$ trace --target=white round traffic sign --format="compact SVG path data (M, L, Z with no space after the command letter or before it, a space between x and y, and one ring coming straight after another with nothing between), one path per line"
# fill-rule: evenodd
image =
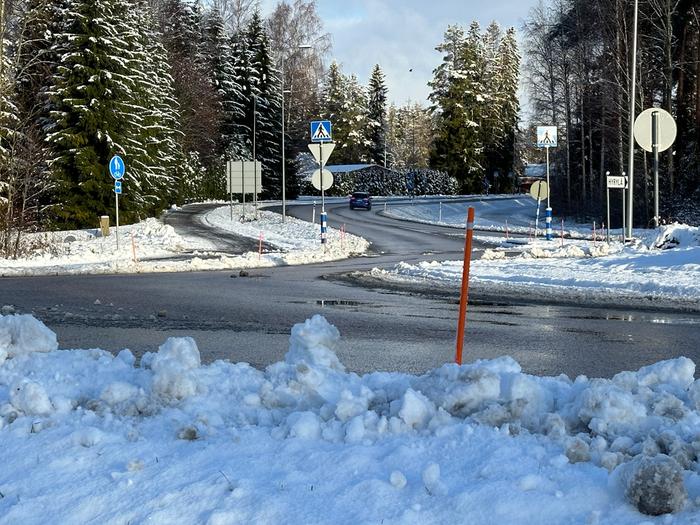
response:
M546 181L537 181L532 184L530 191L530 196L534 199L539 201L543 200L547 198L549 194L549 189L548 185Z
M672 145L676 138L677 128L674 118L665 110L658 108L649 108L637 116L634 125L634 136L636 141L640 147L649 152L653 152L652 143L652 117L653 113L657 113L658 117L658 151L661 152L666 150Z
M323 171L323 178L321 178L321 171L317 169L313 172L312 177L312 185L318 190L326 190L330 188L333 184L333 176L331 172L325 169ZM321 183L321 182L323 182L323 188Z

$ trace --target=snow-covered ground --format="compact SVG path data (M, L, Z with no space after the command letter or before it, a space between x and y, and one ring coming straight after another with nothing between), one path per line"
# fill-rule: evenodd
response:
M123 524L295 524L299 523L488 524L687 524L700 522L700 381L694 381L695 363L682 357L604 379L529 376L509 357L463 365L447 364L422 376L388 373L348 374L332 350L341 335L319 315L293 327L285 360L258 371L247 364L218 361L202 367L195 340L173 337L138 362L127 348L115 356L103 350L59 350L55 334L30 315L0 315L0 523ZM658 518L639 513L637 505L648 513L674 512Z
M526 195L515 196L511 195L492 195L479 197L464 203L461 197L445 197L442 201L421 204L421 200L417 199L414 205L403 204L388 206L384 213L391 217L419 222L438 224L462 229L465 228L467 207L474 207L476 219L475 228L482 231L493 231L515 233L535 236L535 229L538 235L543 235L545 226L545 202L540 204L539 220L537 214L537 202ZM590 239L602 239L605 235L600 223L580 224L570 224L554 216L552 224L555 237ZM621 229L613 229L609 234L614 237L621 237L622 233ZM635 236L644 230L635 230ZM454 202L458 198L462 202Z
M541 237L508 239L478 233L474 239L491 246L479 260L472 261L470 271L470 286L488 293L500 293L597 302L618 303L630 301L700 310L700 228L675 224L662 227L658 230L635 230L636 242L630 246L613 240L608 245L601 234L593 241L591 227L578 226L566 230L580 239L558 238L548 242ZM476 208L475 228L504 231L506 219L510 229L520 227L527 216L523 207L527 203L529 213L533 201L511 199L466 203L415 205L399 205L388 208L391 215L403 219L458 225L463 228L468 205ZM373 277L392 281L440 283L453 288L461 281L463 261L427 261L416 264L399 263L393 268L372 270ZM589 239L582 239L584 232Z
M261 237L267 243L275 247L275 251L262 253L256 252L234 255L211 251L213 246L197 238L186 238L177 234L172 227L152 218L133 225L119 227L120 243L117 251L116 230L112 227L110 236L102 237L98 229L45 233L29 235L26 241L36 247L27 256L12 260L0 259L0 276L22 275L171 272L232 269L308 263L341 259L367 251L368 242L362 238L329 228L326 247L321 245L319 226L289 216L284 224L279 214L260 210L256 220L241 221L241 205L236 205L231 219L229 207L223 206L207 213L205 221L222 230L257 239ZM253 206L245 206L248 219L254 218Z

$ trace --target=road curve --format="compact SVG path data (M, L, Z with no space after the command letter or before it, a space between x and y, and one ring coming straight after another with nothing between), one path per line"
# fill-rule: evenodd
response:
M352 371L395 370L420 374L453 359L459 291L440 295L416 294L409 290L359 286L338 277L352 271L392 265L402 260L453 259L461 256L464 234L458 230L389 219L380 215L381 205L369 212L348 210L344 204L328 205L331 225L345 224L348 231L372 239L372 251L368 256L320 264L259 269L241 277L237 271L169 274L69 276L0 279L1 304L13 304L18 312L33 313L57 332L61 348L89 348L97 346L115 352L128 347L136 353L155 350L169 336L194 336L205 362L223 358L263 367L282 358L287 349L290 327L320 312L342 332L337 351L342 362ZM506 298L475 297L469 308L465 352L465 360L512 355L528 373L551 375L562 373L609 377L615 373L681 355L700 361L700 316L658 311L515 303ZM289 206L290 214L310 219L311 206Z

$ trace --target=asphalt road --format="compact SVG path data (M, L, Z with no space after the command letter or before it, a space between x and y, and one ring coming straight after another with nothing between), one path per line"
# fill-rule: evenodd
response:
M337 354L349 370L360 372L385 370L421 373L454 359L458 290L434 294L403 289L384 289L362 286L344 277L348 272L392 265L401 260L461 258L463 238L458 230L392 220L380 215L381 204L370 211L351 211L339 204L327 206L331 225L345 224L348 232L360 234L373 241L371 255L333 263L254 270L241 277L237 271L170 274L5 278L0 280L0 304L14 304L19 312L32 312L58 333L61 348L103 348L114 352L128 347L138 354L154 350L169 336L191 335L197 341L204 361L223 358L263 367L284 357L292 325L320 312L342 332ZM519 361L525 372L547 375L561 374L608 377L621 370L634 369L659 360L683 355L700 360L700 319L699 315L642 309L588 308L578 305L532 304L503 297L482 297L471 295L465 343L465 361L509 355ZM289 206L288 213L310 219L311 207Z

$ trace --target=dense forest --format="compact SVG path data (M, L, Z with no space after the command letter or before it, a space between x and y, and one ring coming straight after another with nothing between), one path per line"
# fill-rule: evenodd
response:
M546 0L533 9L524 26L525 75L534 124L555 124L559 128L560 146L552 152L557 179L553 179L553 193L566 212L601 216L605 200L605 173L619 175L628 171L634 16L634 2L619 0ZM700 3L696 0L640 0L638 4L638 25L635 115L649 107L659 107L669 112L676 120L678 131L675 143L669 151L661 154L661 219L665 221L676 219L696 220L700 204ZM634 179L635 183L635 222L640 226L649 226L653 218L652 156L635 145ZM528 130L531 141L535 132Z

